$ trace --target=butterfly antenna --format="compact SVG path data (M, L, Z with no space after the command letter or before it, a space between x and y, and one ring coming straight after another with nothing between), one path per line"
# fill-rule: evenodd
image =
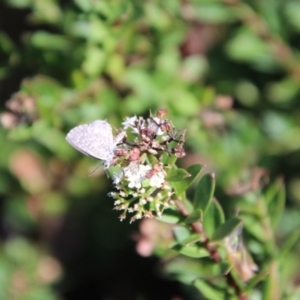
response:
M100 163L90 174L89 172L89 176L93 175L97 169L102 165Z

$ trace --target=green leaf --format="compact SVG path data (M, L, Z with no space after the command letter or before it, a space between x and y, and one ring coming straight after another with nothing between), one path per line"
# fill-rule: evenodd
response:
M199 221L201 221L203 218L203 211L201 209L198 209L194 210L189 216L188 215L184 221L184 223L189 224Z
M164 209L163 215L161 217L157 217L157 219L163 222L169 223L172 224L176 224L181 222L182 220L182 215L178 212L180 211L170 208L165 210Z
M300 237L300 233L299 229L298 229L293 232L289 234L289 236L287 240L281 248L280 250L279 257L283 260L290 251L295 244L299 241Z
M190 245L200 241L202 237L202 235L200 234L193 234L191 235L187 238L185 239L181 242L179 243L183 246L190 246Z
M286 197L284 184L282 178L280 178L274 183L266 193L265 196L265 200L268 205L269 203L269 214L271 222L273 228L275 228L278 223L284 210L285 202Z
M167 264L164 264L164 269L167 273L170 276L174 276L179 279L182 284L186 284L190 285L195 280L205 272L203 269L201 262L200 263L198 258L196 262L194 258L186 258L188 257L182 255L178 255L176 251L172 251L174 252L174 256L174 259L169 259ZM175 257L175 255L178 257Z
M215 187L215 178L214 174L205 174L200 180L197 186L195 195L194 200L194 205L195 209L201 209L205 215L206 210L210 203L212 199Z
M224 262L219 263L220 271L223 274L228 274L232 268L232 266L231 262L227 261L222 261Z
M29 7L31 6L29 5L32 5L30 0L11 0L10 2L9 0L9 5L18 9L23 9Z
M272 231L270 226L264 228L263 225L256 216L248 214L244 214L243 217L244 228L259 241L265 244L268 242L272 241L273 237L273 231Z
M5 54L9 54L13 52L14 50L14 45L12 41L8 35L8 34L2 31L0 33L0 37L1 51L5 53Z
M171 182L172 187L174 188L177 195L179 195L183 194L192 183L196 180L200 173L203 167L200 165L196 164L191 166L187 169L187 171L191 176L184 179L180 181L176 181L175 183Z
M157 162L158 164L158 159L155 155L151 154L147 154L147 158L152 165L156 164Z
M172 168L174 169L169 170L168 174L166 178L167 181L171 182L184 180L184 179L189 177L191 176L186 170L182 169L178 169Z
M209 256L209 255L208 251L204 248L200 246L195 244L188 246L182 246L181 244L177 243L171 247L172 249L186 256L192 257L195 258L205 257Z
M266 70L270 71L276 68L278 63L275 58L271 51L270 47L266 41L262 39L249 29L245 27L243 27L236 32L236 33L226 45L225 50L228 56L233 59L237 61L245 62L251 64L251 67L258 68L261 70Z
M213 199L207 209L205 216L203 220L203 226L205 231L210 238L212 235L219 226L225 222L225 218L223 210L219 203L218 204L217 200Z
M86 56L83 62L82 67L85 72L89 75L91 76L95 76L101 73L103 69L107 59L106 54L103 50L95 46L90 46L86 48Z
M44 121L46 119L42 119L35 122L32 127L32 134L35 140L39 142L42 145L51 151L56 155L65 159L68 159L69 157L68 153L69 145L66 143L64 134L60 131L55 128L50 127L48 123Z
M221 225L214 233L211 240L214 241L222 240L228 236L235 230L236 230L238 226L242 223L242 220L236 217L233 217Z
M263 290L262 298L263 300L272 299L286 299L283 297L283 289L281 288L282 280L279 275L278 265L276 261L275 263L273 260L269 262L269 272L266 276L263 282L262 292Z
M162 163L166 165L171 165L172 167L174 166L176 161L177 161L177 157L175 155L171 154L172 155L165 153L164 153L161 159Z
M188 214L191 214L194 210L194 208L191 202L192 201L190 201L187 199L186 199L185 195L182 195L182 199L181 201L186 209Z
M70 48L71 50L71 46L68 40L65 36L57 34L53 34L45 31L40 30L42 31L37 31L31 35L31 42L33 46L42 49L50 50L65 51L69 51Z
M216 300L225 299L225 295L223 291L219 288L210 284L205 281L200 279L196 279L194 283L194 285L201 293L206 299L212 300Z
M176 241L180 243L184 240L188 238L191 234L191 230L186 226L177 225L179 226L174 227L173 231Z
M30 127L25 125L19 125L19 126L15 128L8 133L8 138L12 140L19 141L25 141L31 138L32 136L32 131Z
M200 257L205 257L209 255L208 251L203 247L202 247L200 243L195 244L195 243L200 241L201 237L201 235L197 234L191 234L191 231L185 226L176 226L174 229L174 235L177 242L177 243L173 244L172 249L184 255L191 257L199 258Z

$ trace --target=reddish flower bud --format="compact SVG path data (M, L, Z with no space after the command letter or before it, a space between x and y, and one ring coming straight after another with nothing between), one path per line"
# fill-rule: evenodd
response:
M157 117L161 119L165 117L168 113L168 110L166 109L159 109L157 113Z
M130 152L129 156L131 161L138 160L140 156L140 151L139 149L135 147L136 148L133 148Z
M173 150L174 153L176 157L181 158L185 156L186 154L183 148L181 147L183 146L178 145L174 147Z
M170 132L173 128L171 124L169 123L171 122L166 121L160 125L160 129L164 132Z
M117 156L121 157L122 156L126 156L127 152L128 152L127 149L116 149L115 151L114 149L114 154Z
M153 177L156 173L156 171L155 170L151 170L147 172L146 177L147 178L149 179Z

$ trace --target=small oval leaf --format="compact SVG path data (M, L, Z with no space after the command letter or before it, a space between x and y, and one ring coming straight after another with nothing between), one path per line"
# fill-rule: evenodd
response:
M214 233L212 237L211 241L217 241L222 240L228 236L235 230L237 229L237 227L241 225L242 221L242 220L236 217L233 217L221 225Z
M197 164L190 166L187 170L187 171L191 176L184 179L180 181L172 182L171 183L172 187L174 188L177 195L179 195L183 194L192 183L196 180L200 173L203 167L201 165Z
M181 222L182 220L182 216L179 211L178 211L174 209L170 208L165 210L164 211L161 217L156 217L156 219L157 219L164 222L172 224L176 224Z
M183 246L189 246L195 243L200 241L202 237L202 235L198 234L192 234L181 242L179 243Z
M172 249L186 256L197 258L206 257L210 255L206 249L194 244L194 245L187 246L183 246L179 244L176 244L172 246Z
M185 169L178 169L172 168L174 169L169 170L168 174L166 178L167 181L172 182L180 181L191 176Z
M265 195L264 199L268 205L269 210L269 214L272 226L275 229L281 217L284 210L285 203L286 197L285 187L282 178L279 178L269 189L265 194Z
M203 219L203 226L205 231L210 238L219 226L225 222L225 218L223 210L221 206L217 201L218 200L213 199L208 207L204 218Z
M197 186L195 195L194 200L194 205L195 209L201 209L205 215L206 210L210 203L212 199L214 193L215 185L215 178L214 174L205 174L200 180Z
M173 228L173 230L174 236L177 242L180 243L191 235L191 230L186 226L178 225Z
M184 221L184 223L189 224L194 223L198 221L201 221L203 218L203 213L201 209L198 209L194 210L189 216L188 215Z
M224 291L222 290L218 287L214 286L211 284L201 279L196 279L194 283L195 286L201 293L206 299L215 300L226 299Z
M289 236L283 245L280 250L279 257L282 259L284 259L286 256L291 250L291 248L295 246L295 244L299 242L300 238L300 231L297 229L294 230L294 231L289 234Z

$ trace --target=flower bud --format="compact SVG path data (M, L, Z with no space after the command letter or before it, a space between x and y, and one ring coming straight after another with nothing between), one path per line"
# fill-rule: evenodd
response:
M161 119L165 117L168 113L168 110L166 109L159 109L157 113L157 117Z

